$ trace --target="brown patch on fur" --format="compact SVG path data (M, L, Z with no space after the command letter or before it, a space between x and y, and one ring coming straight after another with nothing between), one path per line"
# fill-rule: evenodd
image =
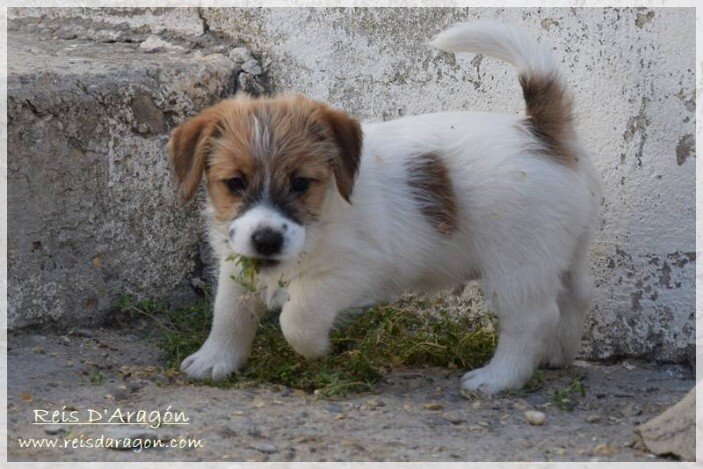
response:
M457 205L449 173L444 163L439 155L435 153L426 153L408 160L409 179L408 183L411 188L415 199L420 205L421 211L441 234L447 235L452 233L457 228L458 220L458 214Z
M571 167L575 166L578 161L577 155L571 150L569 143L575 136L572 112L573 100L561 84L556 76L533 76L521 75L519 79L526 103L527 125L532 134L540 140L545 146L546 154L561 163Z
M284 96L253 99L245 95L221 102L179 127L198 129L203 128L204 116L215 116L217 131L206 135L207 145L202 145L202 154L191 157L204 166L209 196L217 220L230 220L258 201L266 200L298 223L318 218L329 185L334 176L340 194L348 201L351 194L360 159L361 147L361 131L358 123L342 112L301 96ZM177 129L169 146L173 154L192 152L194 147L174 141L174 136L187 133ZM246 181L247 189L235 194L227 187L227 180L238 176ZM291 189L291 180L297 176L311 180L306 192L297 193ZM179 174L187 173L199 178L197 171L186 171L195 167L183 164Z

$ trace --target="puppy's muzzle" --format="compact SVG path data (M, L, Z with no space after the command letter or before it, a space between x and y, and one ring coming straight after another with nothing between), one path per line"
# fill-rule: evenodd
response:
M284 240L282 233L267 227L262 229L258 229L252 234L251 243L257 253L264 256L271 256L280 253Z
M229 228L229 240L232 250L237 254L248 257L274 261L280 261L296 258L302 249L305 241L305 228L279 212L276 208L264 205L259 205L250 209L232 221Z

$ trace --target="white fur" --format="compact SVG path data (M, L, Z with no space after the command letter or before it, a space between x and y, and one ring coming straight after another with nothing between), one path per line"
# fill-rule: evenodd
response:
M269 228L283 235L283 242L281 252L270 257L277 260L294 259L300 254L305 242L305 230L301 225L285 217L265 203L261 203L250 209L246 213L232 221L228 230L230 246L234 253L248 257L254 257L258 255L252 245L251 241L253 233L258 229Z
M538 365L567 366L577 352L590 297L587 249L591 230L596 227L600 185L587 156L581 153L576 171L541 153L540 143L520 125L524 117L489 113L449 112L409 117L389 122L364 125L363 155L351 205L330 187L319 222L306 227L305 242L296 259L261 273L260 284L266 303L278 294L280 280L288 284L280 319L283 334L296 351L311 358L328 352L328 334L337 314L344 309L393 299L409 290L424 292L450 289L481 276L488 307L499 315L501 334L495 355L487 366L467 373L462 379L464 389L493 393L522 385ZM244 292L229 278L232 265L223 261L215 306L215 321L211 335L201 350L184 361L182 369L191 376L220 378L244 364L256 326L251 305L236 298ZM503 25L461 25L441 34L432 44L443 49L472 50L497 56L515 64L522 71L556 75L554 61L540 44ZM440 154L450 173L459 213L458 229L449 236L441 234L420 212L408 186L407 159L426 152ZM226 243L227 227L212 225L212 241L222 259L232 252ZM241 244L235 237L234 248L239 251Z
M526 35L516 28L501 23L487 22L474 22L457 24L441 33L430 42L431 46L445 51L462 52L475 52L501 59L515 66L518 71L522 73L526 72L537 75L546 75L559 72L553 57L546 48L539 45L533 38Z

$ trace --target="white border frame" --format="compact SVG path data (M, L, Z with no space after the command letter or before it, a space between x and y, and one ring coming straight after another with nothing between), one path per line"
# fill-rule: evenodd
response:
M53 0L33 1L7 0L7 7L0 8L0 330L0 400L6 402L0 411L0 465L7 460L7 236L7 8L20 7L311 7L496 7L541 7L545 8L554 7L689 7L696 8L696 99L703 99L703 13L696 7L700 0L653 0L640 2L587 0L542 2L538 0L493 2L487 1L359 0L288 0L260 1L240 0L228 1L218 0L202 1L176 0L171 2L150 0L140 1L124 0L120 1L92 0L85 1ZM656 462L616 463L609 462L599 463L578 462L572 463L464 463L205 463L209 466L247 468L284 468L289 467L342 468L355 467L366 468L392 465L399 468L410 469L474 467L524 468L549 467L630 467L634 469L653 467L664 469L701 466L696 463ZM702 324L703 300L700 288L703 278L703 268L701 256L703 244L703 213L696 210L696 362L696 421L697 461L703 461L703 446L701 442L703 419L703 406L698 404L703 398L702 386L698 386L698 377L703 375L703 328ZM703 144L700 139L703 128L703 107L696 105L696 116L696 189L700 188L703 181L703 162L700 157ZM13 465L51 469L64 466L94 468L101 467L121 467L127 463L122 462L112 463L89 462L83 463L13 463ZM195 463L185 462L168 462L169 469L179 469ZM703 206L703 191L696 190L696 207ZM154 467L156 463L128 463L143 467Z

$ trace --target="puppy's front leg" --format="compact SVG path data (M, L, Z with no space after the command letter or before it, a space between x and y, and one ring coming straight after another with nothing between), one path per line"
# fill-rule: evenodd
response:
M280 323L283 334L287 341L295 351L307 358L315 358L326 354L330 347L329 333L336 317L337 313L351 306L354 296L350 290L349 285L331 284L301 285L291 285L288 291L290 299L283 306L280 318Z
M248 291L230 277L239 275L239 268L231 261L221 260L217 291L215 300L213 324L208 338L198 351L186 358L181 365L181 370L193 378L220 380L225 378L245 364L248 357L256 330L261 310L259 302L255 294Z

